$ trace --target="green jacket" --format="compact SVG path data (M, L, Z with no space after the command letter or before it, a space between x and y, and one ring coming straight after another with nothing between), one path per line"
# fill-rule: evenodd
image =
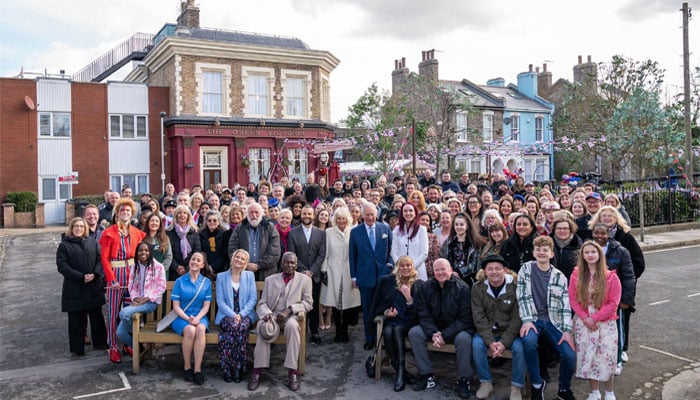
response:
M472 286L472 316L478 334L482 337L487 346L494 342L496 336L500 336L500 340L507 348L511 347L514 339L518 337L521 324L517 303L515 278L510 274L505 274L506 282L498 297L494 296L482 269L477 277L484 277Z

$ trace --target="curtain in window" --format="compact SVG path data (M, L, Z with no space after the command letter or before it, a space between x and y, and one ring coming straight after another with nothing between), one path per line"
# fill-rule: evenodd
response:
M286 84L286 114L293 116L303 116L304 84L304 80L297 78L288 78Z
M222 96L223 92L222 87L222 74L219 72L203 72L202 77L203 77L202 104L202 111L205 113L222 113Z
M252 75L248 77L248 113L256 115L267 115L267 80L265 76L257 75Z

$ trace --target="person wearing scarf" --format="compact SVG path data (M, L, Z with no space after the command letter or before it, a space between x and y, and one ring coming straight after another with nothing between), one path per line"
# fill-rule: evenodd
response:
M187 205L182 204L177 206L174 212L173 223L166 233L170 240L172 246L173 260L168 272L168 280L173 281L187 272L190 258L193 253L201 251L201 245L199 235L197 232L197 227L194 223L191 213Z
M131 225L131 219L137 210L133 200L126 198L122 198L115 205L113 210L117 214L116 223L105 230L102 235L99 242L101 247L101 259L105 277L105 282L107 290L108 308L107 328L110 362L121 363L121 357L119 353L116 332L119 321L119 314L125 298L128 298L127 287L129 276L129 269L135 264L134 260L137 245L145 238L145 233Z

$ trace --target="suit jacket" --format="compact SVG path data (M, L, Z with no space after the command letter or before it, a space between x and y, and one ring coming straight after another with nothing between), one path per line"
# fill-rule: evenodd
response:
M310 278L304 274L295 271L294 277L286 286L281 273L277 273L270 276L265 279L263 291L260 298L256 309L258 317L262 318L271 313L276 315L285 310L286 308L291 307L293 313L297 314L300 312L309 312L313 309L312 286L312 282Z
M224 317L232 317L235 315L234 308L234 296L231 278L231 272L228 270L217 274L216 282L216 292L217 312L215 322L218 325ZM239 305L241 317L249 317L252 325L257 319L255 312L255 308L257 301L257 291L254 273L250 271L242 271L240 279L239 292Z
M287 240L288 251L296 253L298 261L297 271L302 273L308 270L313 273L313 281L317 283L321 281L321 267L325 258L326 250L326 236L325 232L316 227L312 227L310 239L308 244L302 226L298 226L289 232Z
M394 263L390 253L392 242L392 233L387 225L380 223L375 223L375 233L376 245L374 251L370 243L366 225L360 224L352 229L350 236L349 249L350 271L352 279L355 279L358 287L364 287L368 288L375 287L380 277L389 274L393 268Z

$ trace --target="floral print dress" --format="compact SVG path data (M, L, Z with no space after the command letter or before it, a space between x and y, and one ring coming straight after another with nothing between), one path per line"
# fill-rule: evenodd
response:
M597 323L598 330L592 331L588 329L581 318L576 315L574 317L573 329L576 346L577 361L576 366L576 377L586 379L601 381L607 381L614 373L617 363L618 341L618 336L616 322L614 319ZM589 287L589 305L588 310L590 316L598 311L593 304L590 292L594 286L592 278Z

